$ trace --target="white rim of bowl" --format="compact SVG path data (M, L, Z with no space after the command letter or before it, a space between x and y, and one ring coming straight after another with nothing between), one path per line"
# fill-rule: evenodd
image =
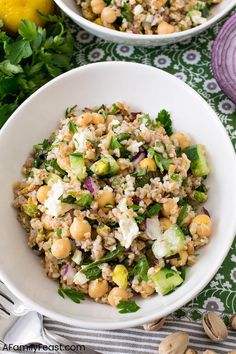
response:
M225 138L225 144L227 144L229 152L231 152L231 159L235 161L230 172L236 176L236 157L234 149L225 128L214 111L202 97L193 89L185 83L174 76L164 71L148 65L130 62L125 62L118 61L114 62L102 62L89 64L78 68L73 69L48 82L34 93L21 104L8 120L0 131L0 138L11 125L14 124L14 120L18 113L20 111L28 104L32 97L35 97L50 86L61 80L67 76L73 76L74 73L80 71L86 71L90 70L90 67L123 66L144 66L148 70L161 72L172 80L178 80L180 84L199 100L202 105L209 111L209 115L213 116L222 134ZM138 326L157 319L154 311L152 315L144 316L139 319L132 319L122 322L114 322L104 323L104 321L93 323L69 317L66 316L45 308L38 304L18 290L0 268L0 278L19 299L29 308L55 320L79 327L91 329L97 329L112 330ZM159 312L159 319L166 316L180 308L200 293L203 289L210 281L219 269L225 258L232 244L236 230L236 222L232 217L231 224L228 223L229 245L219 257L217 257L217 263L214 269L207 272L200 282L184 296L179 299L165 309Z
M110 36L114 36L124 40L125 42L125 39L146 41L147 40L152 40L154 43L155 39L158 44L158 39L163 40L175 39L187 36L188 34L193 36L199 32L203 31L222 18L228 12L235 6L235 2L233 1L228 4L223 11L218 14L214 15L208 20L204 23L193 28L180 32L176 32L171 34L159 35L155 34L151 35L137 34L122 32L104 27L94 23L86 19L72 10L61 0L54 0L57 5L70 17L78 21L82 25L98 33L102 34L106 34Z

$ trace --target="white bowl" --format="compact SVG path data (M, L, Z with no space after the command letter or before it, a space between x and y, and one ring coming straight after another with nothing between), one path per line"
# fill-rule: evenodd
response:
M30 307L57 320L82 327L106 329L115 329L134 326L165 316L188 302L204 288L213 276L223 261L231 245L236 229L235 213L236 207L236 163L234 150L225 130L217 116L209 106L195 91L175 77L163 71L147 66L133 63L117 62L108 62L88 65L68 72L51 81L26 100L16 111L3 128L0 134L0 196L1 204L0 223L1 227L0 248L0 277L15 294ZM141 308L138 312L131 314L119 314L116 308L106 305L98 304L88 299L80 304L76 304L69 300L63 300L57 293L57 282L45 277L38 257L28 248L26 233L16 218L16 211L10 206L13 199L12 184L21 177L20 170L33 145L42 141L58 126L59 119L63 117L65 108L77 104L82 107L89 107L97 105L112 103L118 100L130 104L132 110L143 111L155 116L158 111L164 108L171 112L175 129L187 131L196 142L206 145L212 168L212 172L208 180L210 187L209 199L207 206L214 222L214 231L209 244L201 250L198 263L188 270L186 282L173 293L164 297L156 295L144 300L138 298L137 301Z
M194 36L205 30L211 26L225 15L229 11L235 6L235 0L224 0L219 4L214 7L213 13L204 24L198 26L194 28L181 32L165 35L145 35L135 34L113 30L96 24L84 18L82 15L78 5L76 5L76 0L55 0L55 3L77 24L84 29L93 34L106 40L114 42L128 45L151 46L159 46L179 42L185 40Z

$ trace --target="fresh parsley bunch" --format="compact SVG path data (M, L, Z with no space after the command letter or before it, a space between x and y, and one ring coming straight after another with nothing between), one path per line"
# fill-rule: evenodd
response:
M10 36L3 30L3 23L0 19L0 128L5 122L17 107L32 93L51 79L68 70L70 67L74 44L74 40L69 30L65 24L64 17L53 15L48 16L42 16L47 22L46 28L37 27L34 22L27 20L22 20L19 27L18 34L15 38Z

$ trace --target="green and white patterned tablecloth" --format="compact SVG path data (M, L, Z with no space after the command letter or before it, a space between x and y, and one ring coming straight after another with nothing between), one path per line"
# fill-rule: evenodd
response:
M142 63L156 67L166 71L174 75L188 84L198 92L211 106L216 112L227 130L232 142L236 149L236 106L224 95L213 77L211 66L211 53L213 42L219 30L225 21L224 18L212 28L194 38L179 44L170 45L165 47L144 48L111 43L98 39L87 32L81 29L76 25L70 22L71 31L76 38L76 51L73 64L75 67L84 65L90 63L102 61L126 61ZM214 278L204 290L192 301L188 305L188 317L191 316L195 320L201 317L201 312L196 308L204 308L208 310L217 310L221 312L232 313L236 312L236 240L235 240L225 261ZM186 317L186 307L185 309L177 311L176 315Z

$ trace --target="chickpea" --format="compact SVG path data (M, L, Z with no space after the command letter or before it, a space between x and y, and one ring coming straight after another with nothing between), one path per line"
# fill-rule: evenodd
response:
M170 34L174 32L175 32L175 27L171 25L164 21L163 21L158 25L157 32L157 33L161 35L164 34Z
M140 292L141 296L144 298L145 298L153 294L155 290L154 288L147 284L145 284L142 288Z
M167 218L160 218L159 222L160 221L161 230L163 231L163 232L170 228L172 224L170 220Z
M101 14L101 19L103 23L107 23L110 24L114 23L117 17L116 13L113 9L108 7L104 7Z
M96 125L101 124L102 124L106 121L105 120L102 114L97 113L93 113L92 119L92 123Z
M88 221L77 217L76 219L75 217L70 227L70 229L71 237L76 240L83 240L88 234L89 238L91 236L91 232L92 230L90 225Z
M171 265L176 267L180 267L185 265L188 259L188 255L187 251L181 251L179 254L179 259L177 258L170 259L170 263Z
M184 150L189 146L192 144L191 140L189 136L182 132L177 132L171 136L171 138L175 144L176 142L178 146L183 150Z
M190 225L190 232L192 235L196 234L201 237L208 237L211 235L212 229L212 224L211 220L209 216L205 214L199 214L201 215L197 215L192 221Z
M57 163L61 169L65 170L66 171L70 169L70 160L68 156L63 158L62 157L58 157L57 159Z
M92 0L91 3L91 5L93 13L97 14L101 14L102 11L106 5L104 1L102 0Z
M115 205L115 198L113 192L109 190L105 190L98 196L97 200L99 209L100 208L103 208L104 211L109 211L109 208L104 207L106 206L104 205L109 204Z
M154 159L150 158L143 158L145 159L141 160L139 164L140 168L144 169L147 168L147 170L152 171L156 171L157 169L156 163L155 163Z
M93 117L91 113L89 112L87 112L83 114L77 118L76 122L78 126L85 126L89 125L92 121Z
M71 251L71 244L69 239L67 238L61 238L63 239L58 239L53 242L51 249L52 254L55 258L60 259L67 258L69 255Z
M48 197L48 194L51 188L51 187L47 185L42 185L44 186L41 186L38 190L36 195L38 200L42 205Z
M111 306L116 307L118 303L122 300L128 300L128 294L126 290L124 288L114 287L109 293L108 297L108 301Z
M166 202L163 205L163 207L162 212L163 216L168 217L172 215L176 215L178 212L178 206L176 201L170 198L168 198Z
M108 287L108 282L104 279L98 279L90 281L88 289L88 293L91 298L99 298L106 294L107 293L109 288Z

